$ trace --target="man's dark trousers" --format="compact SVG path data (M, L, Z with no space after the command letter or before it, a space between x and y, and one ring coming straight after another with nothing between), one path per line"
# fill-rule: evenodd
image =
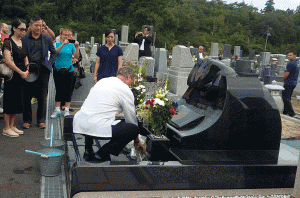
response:
M112 137L110 141L104 145L99 149L99 152L103 154L111 154L116 156L120 155L119 154L128 143L133 140L138 136L139 132L139 128L137 125L129 123L124 122L120 122L117 124L112 126ZM94 152L93 151L92 147L93 141L93 139L109 139L107 138L102 138L94 137L86 135L85 138L85 149L90 153Z
M40 64L39 65L39 76L37 80L33 82L26 82L23 95L23 109L24 107L23 116L23 121L31 124L32 122L32 115L31 100L34 95L36 97L38 102L37 119L38 124L41 123L45 123L46 119L47 98L48 91L48 87L50 72L50 70L44 66Z
M295 113L292 106L291 101L291 96L295 87L297 86L293 85L284 85L285 90L282 91L282 97L284 105L284 108L283 113L285 114L289 114L287 115L293 116Z

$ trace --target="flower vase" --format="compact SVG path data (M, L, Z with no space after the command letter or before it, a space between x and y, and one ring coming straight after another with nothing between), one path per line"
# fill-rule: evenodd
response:
M162 132L158 133L160 132L156 132L153 128L152 130L152 133L154 138L157 139L162 139L163 137L163 136Z

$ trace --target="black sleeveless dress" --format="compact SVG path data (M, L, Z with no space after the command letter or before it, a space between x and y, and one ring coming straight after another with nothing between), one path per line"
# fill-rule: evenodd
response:
M23 103L22 96L23 86L25 82L25 80L21 78L20 74L16 72L14 72L11 80L7 81L4 82L4 86L3 105L4 113L9 114L16 114L23 113ZM12 52L13 60L17 67L24 71L26 70L25 66L24 59L27 55L26 50L22 47L17 46L15 42L10 38L8 38L4 40L3 48L2 50L4 54L4 49L7 48L10 52L11 48L11 44L12 46Z

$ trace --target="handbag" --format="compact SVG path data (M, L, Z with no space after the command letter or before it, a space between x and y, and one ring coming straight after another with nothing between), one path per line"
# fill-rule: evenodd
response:
M58 69L57 72L62 75L68 74L71 69L72 68L68 68L65 67Z
M12 79L13 75L13 70L8 66L6 64L3 60L1 60L0 65L0 78L4 78L4 80L8 81ZM11 59L13 62L12 49L12 44L10 41L11 47Z
M84 67L79 67L79 77L81 78L85 78L86 76L85 72Z

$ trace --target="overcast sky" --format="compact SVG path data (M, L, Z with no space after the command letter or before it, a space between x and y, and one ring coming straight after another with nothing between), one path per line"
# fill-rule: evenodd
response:
M296 10L297 6L299 6L300 4L300 0L274 0L274 5L275 9L286 10L289 8L292 10ZM228 4L236 2L240 3L244 1L246 4L251 5L252 5L260 10L261 8L262 10L265 6L265 2L266 4L267 0L222 0L224 1L228 2L226 3Z

